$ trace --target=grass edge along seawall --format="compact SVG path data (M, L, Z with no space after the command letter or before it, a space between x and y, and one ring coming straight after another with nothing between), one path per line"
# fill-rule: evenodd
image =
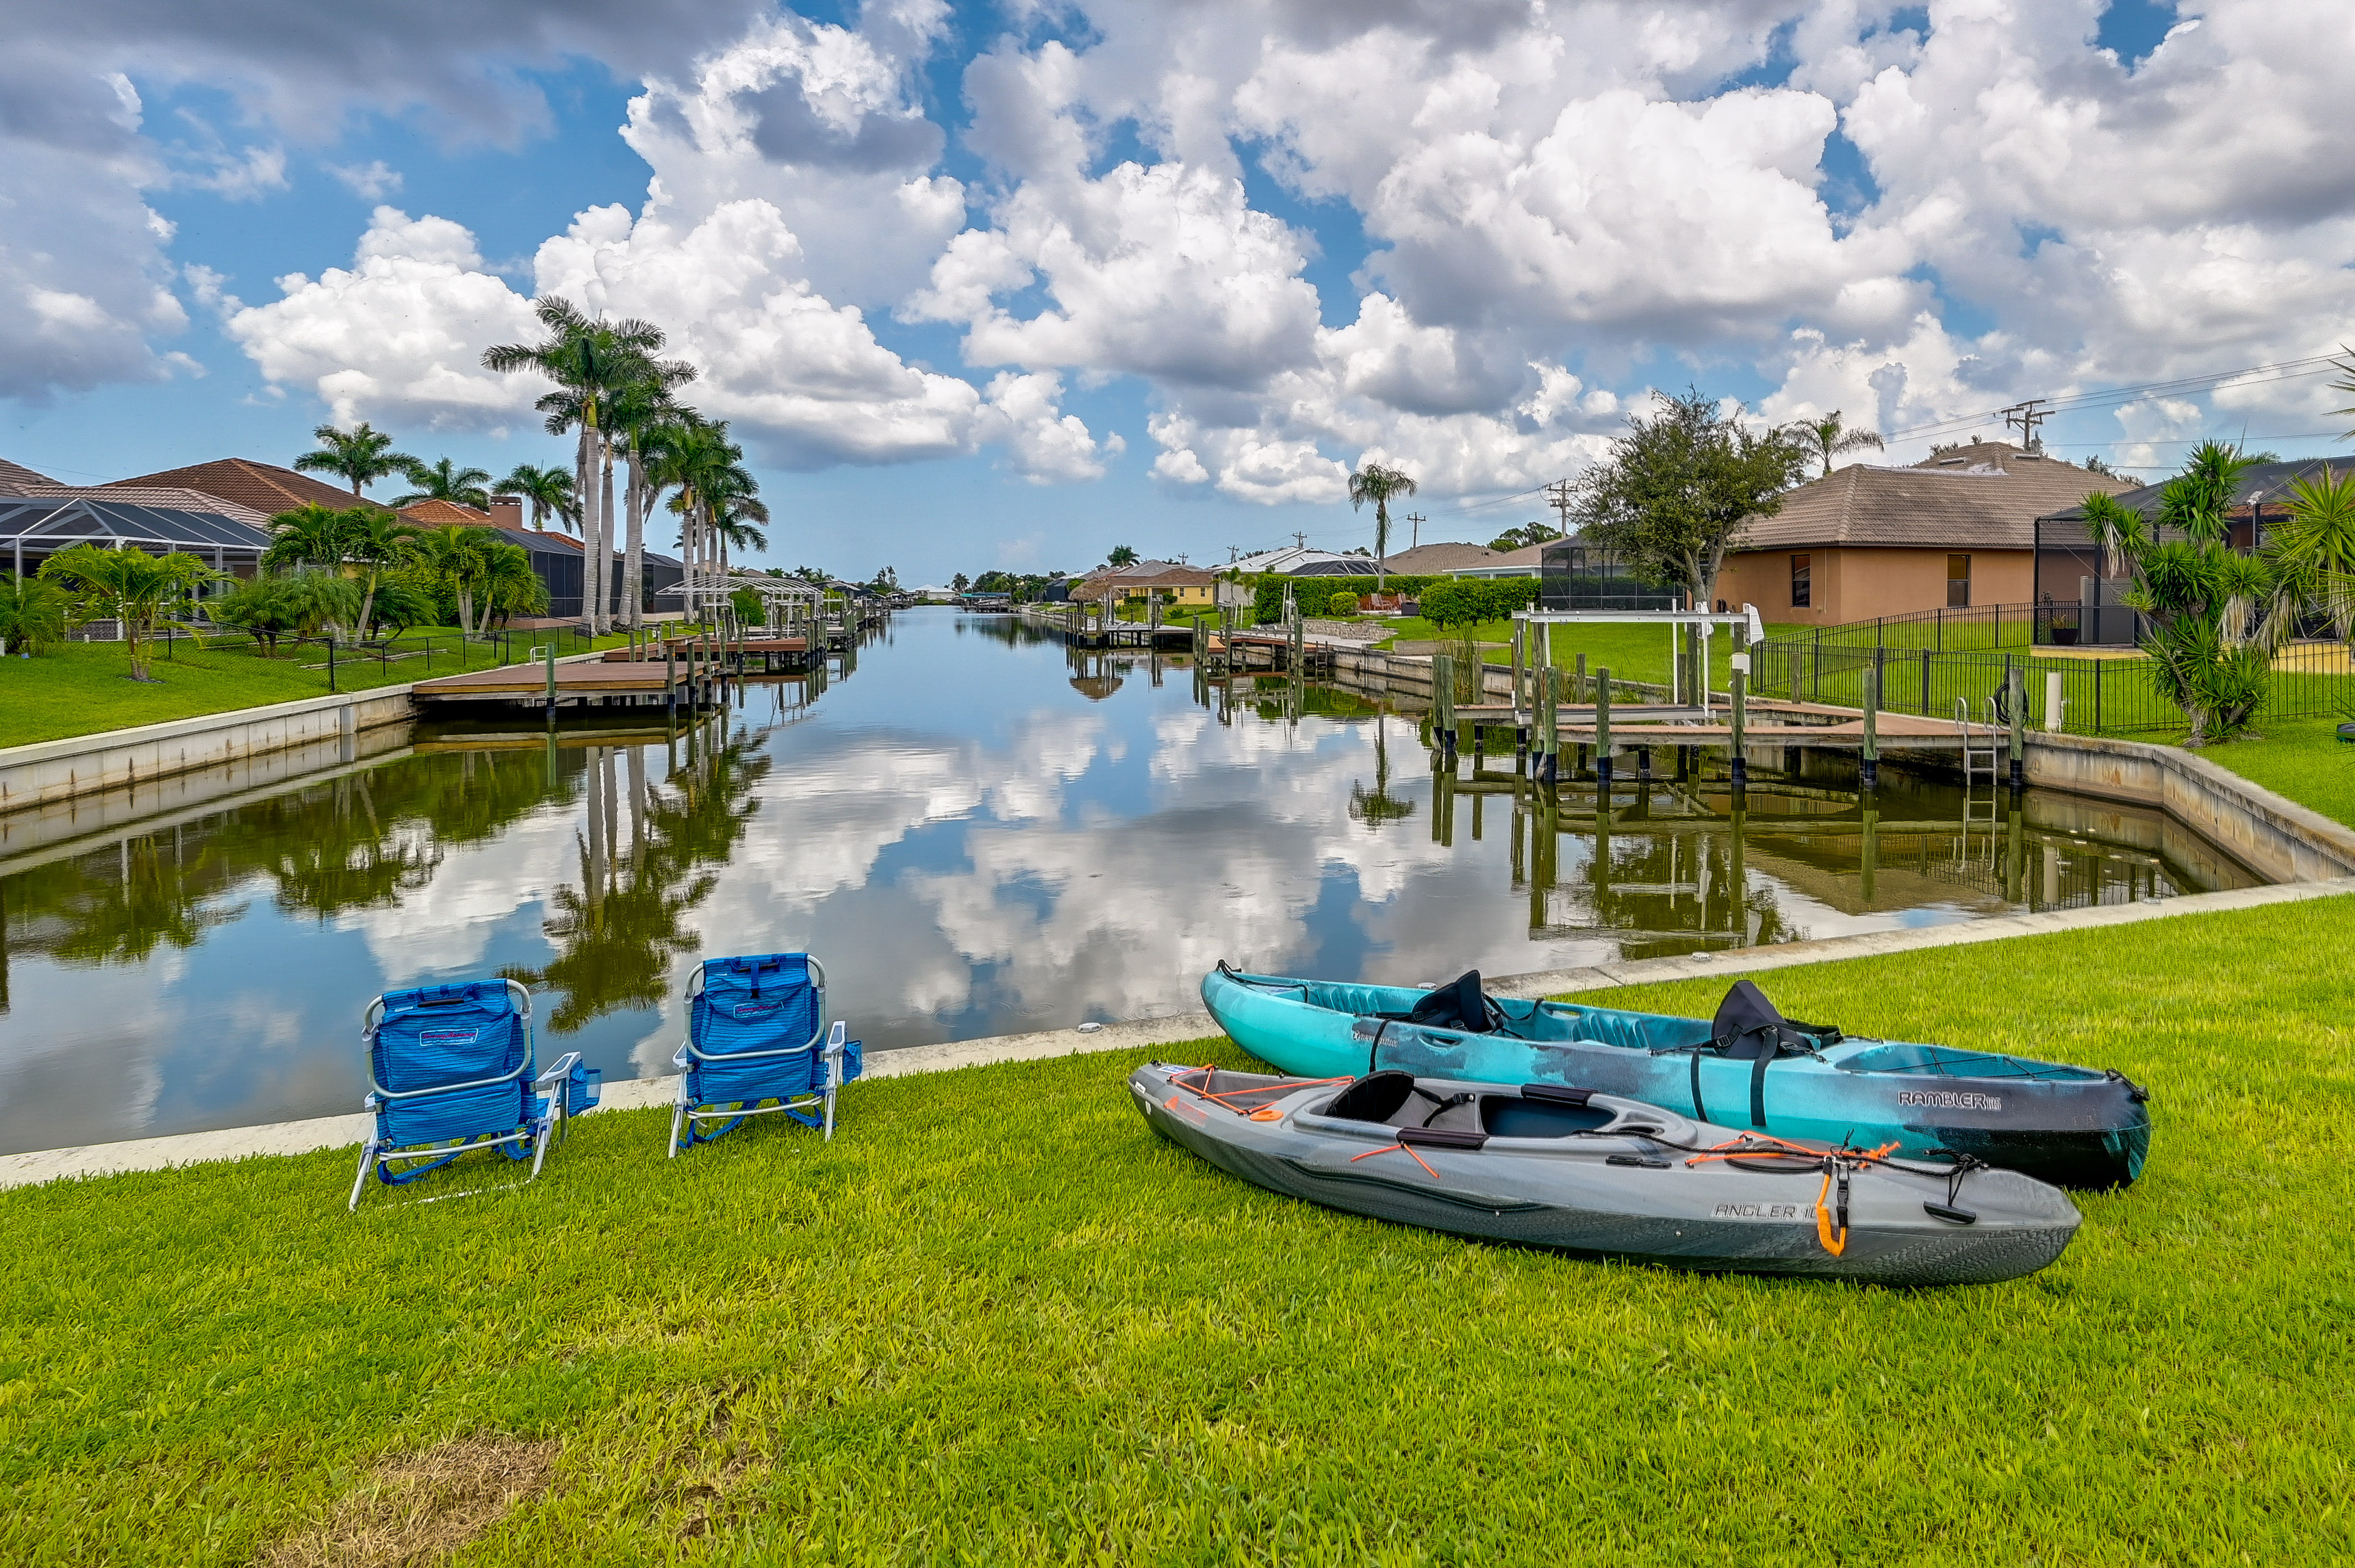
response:
M1305 1561L1359 1561L1380 1543L1406 1556L1519 1557L1565 1527L1560 1479L1576 1475L1578 1530L1600 1559L1689 1563L1799 1547L1913 1563L1965 1553L2051 1562L2312 1558L2347 1488L2355 1433L2337 1386L2349 1346L2355 1170L2335 1153L2355 1079L2339 1039L2346 897L2156 920L2129 937L2090 928L1780 969L1765 985L1794 1015L2120 1068L2152 1088L2158 1128L2150 1169L2131 1191L2081 1196L2086 1226L2051 1270L2009 1286L1915 1292L1677 1274L1464 1243L1276 1199L1156 1141L1128 1106L1122 1080L1146 1054L1251 1065L1230 1047L1172 1045L861 1082L833 1146L785 1130L751 1132L665 1164L658 1109L586 1118L538 1185L510 1193L343 1217L346 1151L58 1184L0 1194L13 1237L0 1389L12 1500L0 1538L8 1561L244 1562L332 1524L452 1441L555 1442L544 1480L484 1519L464 1560L519 1563L567 1545L648 1559L698 1542L749 1553L1195 1556L1217 1540ZM1614 1005L1706 1012L1725 983L1710 977L1580 994Z

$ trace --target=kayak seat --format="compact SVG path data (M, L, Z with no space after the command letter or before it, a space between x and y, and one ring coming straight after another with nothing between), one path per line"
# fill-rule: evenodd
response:
M1411 1074L1390 1069L1361 1077L1324 1107L1321 1114L1331 1118L1381 1126L1474 1135L1482 1132L1478 1102L1467 1095L1444 1098L1417 1086Z

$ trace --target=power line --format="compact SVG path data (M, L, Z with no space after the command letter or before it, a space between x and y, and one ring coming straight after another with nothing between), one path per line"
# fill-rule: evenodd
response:
M2324 374L2341 366L2337 355L2317 355L2232 370L2091 391L2053 399L2032 399L2044 405L2047 413L2066 413L2117 406L2172 393L2211 389L2231 380L2254 386ZM2018 404L2007 408L1991 408L1887 433L1891 440L1953 433L2018 411Z

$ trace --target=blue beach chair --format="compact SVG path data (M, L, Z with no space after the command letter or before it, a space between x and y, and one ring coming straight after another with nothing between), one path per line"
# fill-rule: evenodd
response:
M492 980L399 991L377 997L368 1007L363 1028L372 1085L363 1107L374 1113L375 1128L364 1148L349 1205L356 1212L372 1164L386 1185L404 1185L470 1151L496 1149L511 1161L532 1160L530 1180L538 1176L551 1141L560 1136L565 1119L598 1103L600 1073L570 1052L545 1073L536 1073L529 991L517 981Z
M837 1090L862 1071L862 1044L848 1040L844 1022L826 1022L824 968L809 954L788 953L707 959L698 965L688 984L688 1036L673 1059L680 1076L668 1154L722 1137L750 1116L778 1113L832 1136ZM722 1123L715 1132L701 1129L710 1122Z

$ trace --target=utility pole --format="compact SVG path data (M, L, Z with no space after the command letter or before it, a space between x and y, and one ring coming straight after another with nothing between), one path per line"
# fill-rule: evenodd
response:
M1295 536L1297 546L1301 548L1305 549L1305 532L1295 532Z
M1409 514L1402 520L1409 522L1412 526L1411 536L1411 549L1419 546L1419 531L1420 524L1426 520L1421 514Z
M1556 510L1560 520L1560 532L1565 538L1572 533L1569 517L1576 503L1571 482L1565 479L1553 482L1545 487L1546 503Z
M1239 558L1241 552L1240 547L1230 545L1226 547L1229 552L1231 565Z
M2024 449L2031 452L2041 451L2041 439L2037 433L2037 426L2051 417L2050 409L2037 408L2048 400L2040 397L2029 399L2002 411L2007 428L2018 428L2021 432Z

